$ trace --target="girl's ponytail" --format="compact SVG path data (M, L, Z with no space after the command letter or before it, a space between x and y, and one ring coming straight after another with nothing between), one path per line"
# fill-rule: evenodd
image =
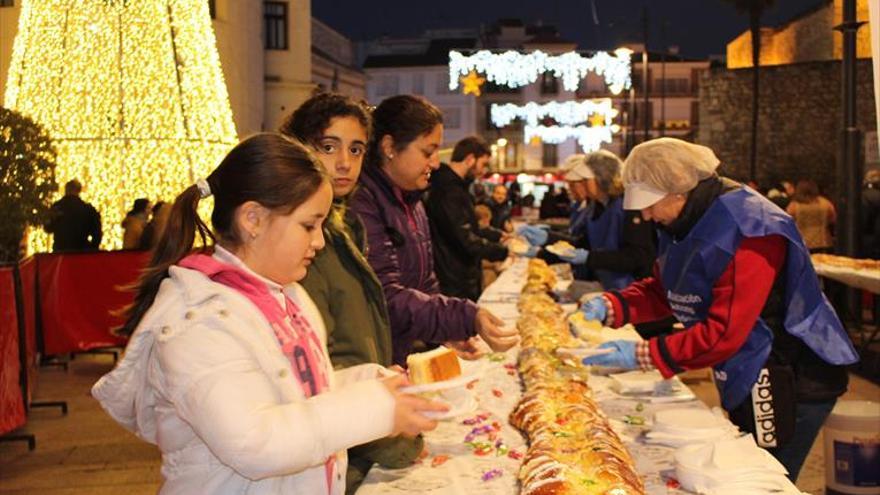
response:
M155 299L162 281L167 277L169 268L178 262L192 251L197 233L200 237L202 246L208 247L208 238L212 245L215 240L210 230L199 217L197 208L202 195L197 185L192 185L183 191L174 201L164 232L152 252L152 257L148 265L133 288L136 292L134 302L123 311L126 321L122 327L117 330L118 334L127 336L132 334Z
M290 213L315 193L329 179L319 160L302 144L276 133L260 133L245 139L231 150L206 180L201 179L186 189L175 199L164 231L152 253L152 259L132 289L136 292L134 303L123 310L126 322L117 332L122 335L131 335L155 300L163 279L169 276L169 268L192 252L197 234L201 239L201 245L207 248L216 243L215 234L224 247L233 249L243 243L235 223L235 210L247 201L254 201L278 214L285 215ZM214 206L211 217L212 231L200 218L197 212L199 200L208 196L214 196Z

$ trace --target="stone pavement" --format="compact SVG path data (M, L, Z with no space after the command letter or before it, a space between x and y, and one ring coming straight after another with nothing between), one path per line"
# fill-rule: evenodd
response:
M162 480L159 471L160 457L157 449L127 432L110 419L88 394L91 385L113 366L109 355L78 355L67 371L51 368L41 370L35 400L66 400L69 406L69 414L63 417L58 409L34 409L24 430L37 436L37 448L30 453L24 442L0 443L0 495L99 495L122 494L139 495L156 493ZM812 494L824 494L824 459L821 435L813 447L798 481L799 488ZM688 373L683 377L701 399L711 405L718 405L718 398L707 372ZM880 400L880 387L855 375L851 375L850 389L844 398Z

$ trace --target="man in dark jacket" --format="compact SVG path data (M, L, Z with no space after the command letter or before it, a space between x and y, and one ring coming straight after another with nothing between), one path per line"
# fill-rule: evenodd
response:
M454 148L450 164L444 164L432 175L430 189L425 204L431 227L434 249L435 267L442 293L449 296L468 298L476 302L482 292L481 273L481 260L500 261L508 257L508 250L503 244L491 241L480 235L474 208L475 204L468 192L469 185L476 177L481 175L491 155L490 148L482 138L471 136L460 140Z
M54 234L53 252L76 251L97 250L102 240L101 221L100 215L94 207L79 197L82 187L79 181L71 180L65 184L65 196L51 206L50 219L44 229L49 233Z

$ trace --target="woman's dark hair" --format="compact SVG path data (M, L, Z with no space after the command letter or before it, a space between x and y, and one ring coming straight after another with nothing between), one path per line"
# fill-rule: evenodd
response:
M366 164L376 166L382 165L381 139L388 134L393 139L395 150L401 151L417 138L429 133L439 124L443 123L442 112L425 98L411 95L399 95L384 99L372 114L373 121L372 136L366 158Z
M819 190L815 181L807 179L802 179L797 182L794 195L793 200L800 203L810 203L815 201L819 195Z
M369 111L366 105L356 101L347 96L335 93L320 93L310 98L289 116L279 128L280 133L294 137L305 143L315 145L329 126L332 119L340 117L353 117L364 127L368 140L371 127L371 120Z
M127 320L118 333L128 336L133 332L155 299L161 283L168 275L168 270L193 250L196 233L201 239L201 244L208 250L208 238L213 244L218 236L224 243L233 246L240 244L242 237L234 226L234 213L239 206L248 201L254 201L271 210L284 214L289 214L311 197L328 178L324 168L303 144L276 133L261 133L245 139L230 151L215 170L206 179L214 199L214 208L211 218L213 233L198 216L197 209L201 196L197 185L188 186L174 201L165 230L152 253L152 259L135 286L136 294L134 303L124 311Z

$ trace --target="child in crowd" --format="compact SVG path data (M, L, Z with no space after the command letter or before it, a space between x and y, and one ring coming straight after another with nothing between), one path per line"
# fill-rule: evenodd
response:
M115 420L148 442L157 444L162 453L163 494L214 493L282 494L286 493L343 494L347 448L390 435L414 435L437 425L419 412L444 410L444 406L400 392L407 379L375 364L334 371L327 356L325 327L314 304L298 283L324 242L321 226L331 206L333 191L323 167L307 148L280 135L266 133L248 138L235 147L209 176L184 190L175 200L165 230L140 281L123 333L132 335L121 363L93 387L92 393ZM213 234L197 215L199 200L214 195ZM213 249L192 250L197 233L206 247L213 240Z

